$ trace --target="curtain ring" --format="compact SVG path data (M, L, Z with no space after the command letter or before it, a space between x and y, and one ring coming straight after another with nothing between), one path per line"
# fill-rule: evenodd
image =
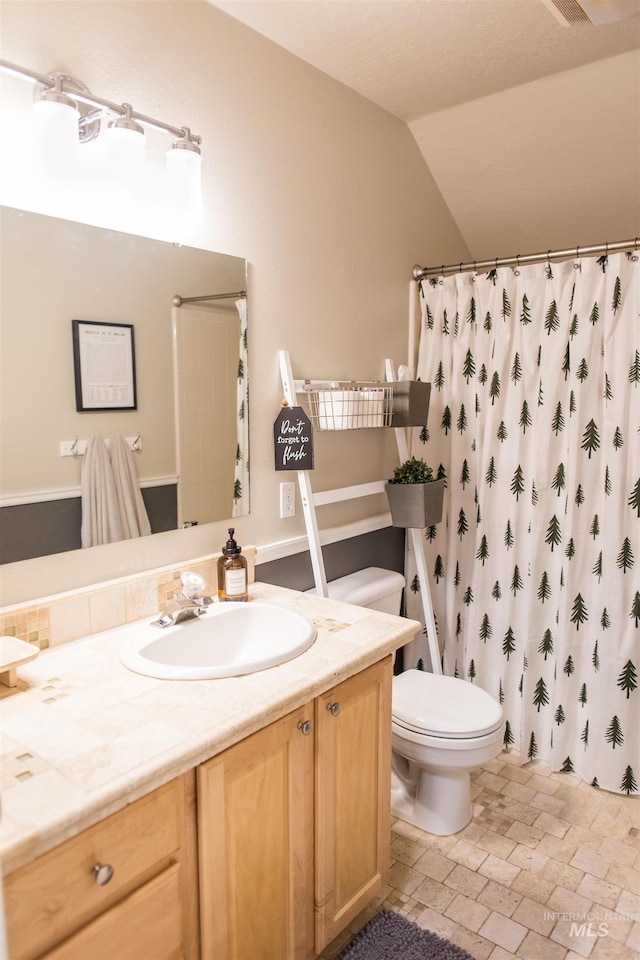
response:
M515 276L519 276L520 274L520 266L519 262L520 256L518 253L515 258L516 262L516 266L513 272Z
M464 263L460 262L459 267L459 272L460 274L464 271L462 271L463 264Z

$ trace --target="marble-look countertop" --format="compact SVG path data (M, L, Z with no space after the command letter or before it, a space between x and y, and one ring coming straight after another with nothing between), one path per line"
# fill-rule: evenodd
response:
M119 653L126 625L43 651L37 659L19 669L17 688L0 688L0 713L2 780L0 828L0 857L5 875L175 777L187 771L386 656L412 639L420 623L262 583L253 583L249 598L296 609L317 624L317 639L307 652L287 663L243 677L190 681L159 680L131 672L120 663Z

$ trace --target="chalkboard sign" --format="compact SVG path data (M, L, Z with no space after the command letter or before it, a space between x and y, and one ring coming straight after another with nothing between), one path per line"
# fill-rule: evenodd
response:
M282 408L274 424L274 437L275 467L276 471L289 470L312 470L314 466L313 437L313 429L310 421L302 407L295 406Z

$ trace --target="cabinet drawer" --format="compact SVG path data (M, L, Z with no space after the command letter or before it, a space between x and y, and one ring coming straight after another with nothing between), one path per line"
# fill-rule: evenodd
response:
M81 930L52 951L43 956L42 960L137 960L143 957L159 960L180 960L184 955L182 933L182 920L179 875L180 865L174 864Z
M5 881L5 904L10 955L17 960L35 957L59 943L147 880L170 862L171 855L180 848L184 815L184 796L182 778L178 778L85 831L7 877ZM98 884L93 870L95 864L110 865L113 869L112 879L103 886Z

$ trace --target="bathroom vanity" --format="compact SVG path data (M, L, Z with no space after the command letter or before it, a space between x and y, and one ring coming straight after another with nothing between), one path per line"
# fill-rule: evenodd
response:
M313 620L318 630L314 646L293 661L244 677L199 681L163 681L131 673L118 662L121 631L109 631L50 650L22 671L21 691L0 701L0 721L9 728L11 769L27 753L33 774L7 790L7 817L0 830L10 957L31 958L138 960L141 956L223 958L258 956L297 960L315 957L352 920L383 884L389 864L392 652L414 636L418 623L256 582L251 588L252 598L294 609ZM23 718L46 716L47 702L56 721L42 729L38 750L18 739Z

